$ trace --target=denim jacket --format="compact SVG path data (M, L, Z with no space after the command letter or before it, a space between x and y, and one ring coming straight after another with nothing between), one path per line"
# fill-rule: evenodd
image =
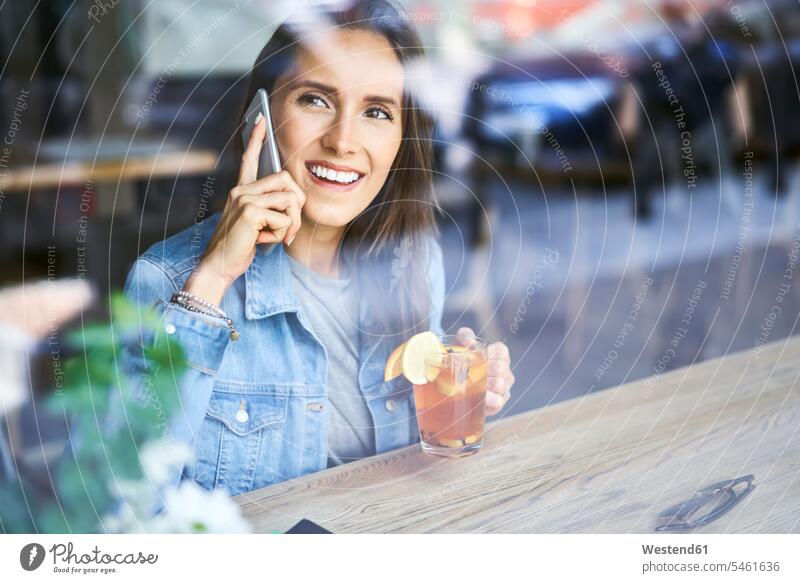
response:
M180 342L186 353L189 368L180 380L181 407L169 424L170 437L184 441L194 450L194 461L182 470L182 478L194 480L207 489L223 488L235 495L326 468L329 407L326 383L328 354L325 347L315 335L294 294L289 262L283 245L259 246L249 269L226 292L221 306L241 334L239 341L230 341L228 328L222 319L200 315L168 303L173 292L182 288L204 250L220 216L216 215L152 247L135 262L124 289L127 296L141 305L154 305L161 314L164 330ZM419 441L411 386L402 376L384 383L384 365L392 348L389 339L361 333L358 378L360 390L373 417L377 454ZM445 293L444 269L440 245L432 237L427 269L432 297L431 329L439 334ZM371 322L370 309L361 301L359 330L366 330Z

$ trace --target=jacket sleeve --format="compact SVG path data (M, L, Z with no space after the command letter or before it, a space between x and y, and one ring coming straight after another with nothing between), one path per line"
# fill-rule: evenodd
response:
M431 240L431 249L429 254L430 260L428 271L428 279L430 283L432 307L430 323L430 330L439 335L443 334L442 322L446 292L445 287L445 272L442 249L438 241L434 237Z
M183 348L186 359L186 368L182 375L176 378L179 401L178 408L167 422L165 438L183 442L193 450L195 438L203 421L213 389L214 381L229 341L229 331L225 321L220 318L198 314L169 303L169 299L177 287L161 266L145 258L140 258L136 262L128 276L124 291L128 298L143 308L154 307L158 315L162 332L178 342ZM136 393L137 398L148 399L143 347L151 343L158 343L163 334L157 333L154 338L152 333L144 329L138 329L138 342L131 342L125 349L122 366ZM181 479L179 474L172 482L176 483ZM112 414L119 414L112 405Z

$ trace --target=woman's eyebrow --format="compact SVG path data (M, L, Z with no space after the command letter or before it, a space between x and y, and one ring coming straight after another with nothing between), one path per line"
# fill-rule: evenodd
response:
M338 90L334 87L323 83L311 80L300 80L291 82L288 87L289 91L302 87L314 88L326 94L337 94ZM384 103L390 105L397 106L399 102L394 98L389 96L371 95L364 96L364 101L369 102L375 102Z

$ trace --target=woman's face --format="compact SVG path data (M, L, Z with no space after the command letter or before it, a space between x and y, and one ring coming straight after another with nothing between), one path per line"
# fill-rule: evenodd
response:
M326 34L313 44L298 49L294 68L276 81L270 103L282 162L307 196L303 212L304 219L315 225L343 227L361 213L377 195L384 183L400 146L402 135L401 109L404 79L404 70L388 41L382 36L368 31L341 30Z

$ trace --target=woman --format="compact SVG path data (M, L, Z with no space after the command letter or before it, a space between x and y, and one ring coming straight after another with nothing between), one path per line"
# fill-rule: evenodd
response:
M238 180L220 214L151 248L135 263L125 289L140 304L158 303L163 311L164 329L184 345L190 368L181 381L182 412L170 425L171 436L193 442L197 460L183 474L209 489L223 487L236 494L418 441L412 393L403 378L383 382L383 367L391 350L414 333L430 329L440 333L445 290L442 255L436 239L431 192L431 121L417 105L406 80L407 66L424 55L418 35L392 4L385 0L355 3L340 10L301 11L303 20L288 20L281 25L255 60L245 106L262 86L268 91L283 171L258 179L257 162L266 131L263 118L244 147ZM506 346L497 343L492 346L487 414L495 414L506 403L513 380Z

